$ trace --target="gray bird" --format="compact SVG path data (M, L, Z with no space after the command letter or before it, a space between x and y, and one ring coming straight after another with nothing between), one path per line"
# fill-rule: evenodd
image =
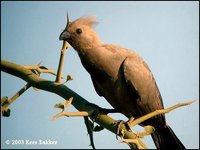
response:
M97 22L94 17L86 16L87 17L82 17L70 23L68 16L67 19L67 24L64 30L60 35L59 40L66 40L77 52L80 58L82 64L86 70L87 70L91 77L93 84L98 95L102 96L117 110L129 118L134 117L135 119L153 111L164 108L161 95L158 88L155 80L149 68L142 58L135 52L131 50L115 45L103 43L96 33L92 28ZM151 125L155 128L155 132L152 135L155 144L158 149L185 149L184 145L180 141L170 127L166 124L165 115L159 115L146 121L140 124L143 126L147 125Z

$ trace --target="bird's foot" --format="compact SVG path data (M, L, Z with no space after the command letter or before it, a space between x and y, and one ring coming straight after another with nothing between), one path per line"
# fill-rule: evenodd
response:
M130 124L134 119L134 117L130 117L132 118L129 118L129 120L125 122L126 121L120 120L116 121L118 125L116 135L117 140L118 140L118 136L121 134L120 131L120 127L123 123L124 125L127 129L128 131L132 131L131 128ZM123 133L122 132L122 134L123 134Z
M97 106L94 112L92 113L91 118L94 122L98 117L99 114L106 114L106 115L110 113L119 113L119 111L115 109L111 109L101 108Z

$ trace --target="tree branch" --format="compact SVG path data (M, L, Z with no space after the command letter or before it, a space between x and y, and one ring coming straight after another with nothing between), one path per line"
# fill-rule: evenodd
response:
M32 86L37 88L40 89L54 93L60 96L66 100L70 100L71 101L67 101L64 105L64 108L71 104L78 110L81 112L66 112L62 111L62 112L53 117L53 119L55 119L61 116L81 116L88 116L92 118L93 114L96 110L100 108L100 107L94 104L89 102L73 91L63 84L62 84L52 81L47 80L40 77L26 67L10 62L3 60L1 60L1 70L5 72L18 77L26 81L28 85L28 86ZM121 137L121 142L127 142L131 149L142 148L146 148L146 146L145 146L137 135L131 131L130 132L124 124L123 124L119 127L121 132L119 133L122 138ZM180 103L166 109L161 110L157 110L130 122L130 126L134 126L150 118L160 114L167 113L179 107L188 105L194 102L194 101L184 103ZM116 134L118 129L118 125L115 120L108 116L104 114L98 114L96 118L95 117L95 122L99 124L101 126ZM148 135L152 133L154 129L152 126L146 126L145 131L146 132L143 132L141 137Z
M64 59L65 53L68 47L70 46L67 41L63 41L63 45L61 51L59 63L57 72L56 81L54 81L60 83L61 81L62 68L64 63Z
M175 109L180 107L189 105L195 102L196 101L198 100L194 100L187 102L183 103L179 103L168 108L160 110L156 110L141 117L137 119L132 121L129 125L131 127L132 127L141 123L146 120L155 116L158 115L162 114L167 113Z
M17 92L13 97L6 101L6 102L2 107L1 112L3 112L7 110L10 104L11 104L21 95L27 90L29 89L30 85L28 82L24 87Z
M88 112L89 116L98 108L99 108L97 105L90 103L85 99L70 89L66 86L65 85L56 83L57 82L47 80L40 77L35 74L30 70L29 70L22 66L5 60L1 60L1 70L5 72L20 78L24 80L30 84L32 86L42 90L54 93L60 96L66 100L72 97L73 97L72 105L78 110ZM96 117L95 122L99 124L101 126L116 134L116 132L118 127L114 119L104 114L98 114L97 119ZM136 135L132 132L127 130L124 135L124 139L132 139L136 138ZM130 143L129 145L131 149L136 149L137 147L134 143ZM120 126L120 130L122 130L126 129L125 125L121 125L123 126ZM142 143L142 142L139 138L138 140Z

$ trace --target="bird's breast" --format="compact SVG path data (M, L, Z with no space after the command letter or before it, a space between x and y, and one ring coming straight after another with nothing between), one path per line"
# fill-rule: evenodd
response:
M95 88L98 94L100 92L103 97L115 108L121 111L121 112L127 116L132 116L130 115L135 114L136 117L137 115L136 111L137 109L136 107L135 109L137 97L134 98L128 91L126 83L121 73L120 66L123 61L122 59L121 62L111 62L107 61L108 67L100 66L102 65L97 66L97 64L89 64L83 63L84 66L91 76L93 82L95 86Z
M126 83L124 80L120 67L127 56L125 52L123 54L121 51L113 53L104 53L95 51L92 53L87 52L83 55L79 55L82 63L85 69L87 70L91 77L96 90L99 95L104 96L104 97L114 108L118 109L124 114L127 116L131 116L132 114L136 114L136 107L135 109L137 97L133 97L128 91Z

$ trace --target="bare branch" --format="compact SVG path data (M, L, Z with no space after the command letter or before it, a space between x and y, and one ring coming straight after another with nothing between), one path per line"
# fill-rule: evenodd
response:
M122 143L123 142L128 144L132 143L136 144L138 149L147 149L147 147L137 139L128 139L120 138L120 141L118 142Z
M22 66L18 65L14 63L3 60L1 60L1 70L8 73L18 77L24 80L30 84L30 86L32 86L40 89L54 93L60 96L65 99L69 99L69 98L73 97L73 101L71 101L72 105L82 113L81 116L87 116L91 117L98 107L97 105L90 103L86 100L63 84L56 84L55 82L44 79L41 78L30 70L29 70ZM122 142L128 142L131 149L141 148L145 148L145 146L137 135L131 131L127 130L126 126L122 124L120 127L120 133L124 140L125 139L129 139ZM116 134L116 133L118 126L115 121L110 117L104 114L98 114L96 118L95 117L95 122L99 124L101 126ZM189 101L191 102L181 103L177 104L169 108L162 110L158 110L142 117L137 119L130 123L131 126L133 126L140 123L145 120L160 114L169 112L179 107L188 105L194 102L195 101ZM77 115L76 112L66 112L62 113L58 113L56 117L64 115L68 116L72 116ZM152 130L148 131L144 131L147 132L144 134L148 134L152 132ZM132 139L132 141L129 140Z
M31 71L22 66L19 65L8 61L2 60L1 61L1 70L5 72L20 78L24 80L29 83L32 86L42 90L51 92L56 94L60 96L65 99L70 99L68 98L73 97L72 105L78 110L81 111L85 111L87 112L89 116L94 113L96 109L99 108L97 105L90 103L82 97L70 89L66 86L62 84L57 84L53 81L51 81L41 78L35 74ZM103 127L116 134L117 128L118 127L114 119L104 114L98 114L97 118L94 121ZM127 130L125 136L124 134L124 139L129 138L127 139L136 138L136 135L132 132ZM135 149L138 147L133 143L129 145L131 149ZM121 125L119 129L126 129L125 125Z
M21 95L28 89L29 89L30 85L31 86L28 82L23 88L18 91L15 95L8 100L7 99L6 103L3 104L6 104L2 106L1 112L3 112L7 110L10 104L11 104Z
M86 111L78 112L64 112L68 106L69 107L71 105L73 98L72 96L70 99L65 101L65 103L60 103L55 105L55 108L60 108L63 110L61 112L54 116L51 120L54 120L62 116L70 117L71 116L88 116L88 113Z
M197 100L193 100L188 102L183 103L179 103L175 105L165 109L159 110L157 110L148 114L145 115L135 120L134 120L130 123L129 124L130 127L132 127L141 123L142 122L155 116L158 115L162 114L167 113L179 107L180 107L184 106L189 105L195 102Z
M61 78L62 70L64 62L64 56L67 49L70 45L69 45L67 41L63 41L63 45L61 51L59 63L57 74L56 81L54 82L60 83L61 82Z
M28 65L24 66L26 69L35 70L39 73L48 73L56 76L57 74L51 69L47 69L49 68L42 69L40 66L36 65Z

